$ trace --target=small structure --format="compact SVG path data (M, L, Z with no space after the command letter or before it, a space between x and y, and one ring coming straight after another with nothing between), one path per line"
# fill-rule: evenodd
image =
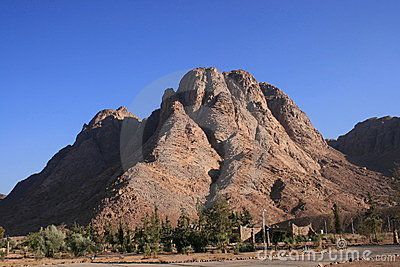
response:
M313 228L311 223L307 224L309 225L302 226L298 226L293 223L291 225L291 232L292 236L304 236L315 235L315 232Z
M266 229L271 235L274 240L274 236L280 239L279 237L283 237L288 236L292 237L303 236L308 236L315 235L316 233L313 228L311 223L303 225L297 225L288 221L273 225L270 227L267 226ZM240 226L239 230L240 238L241 242L250 242L255 243L262 242L262 227L258 226L250 227Z
M286 234L292 237L301 236L306 236L315 235L316 233L313 228L311 223L304 225L297 225L291 222L286 222L274 225L273 225L271 229L272 235L277 234Z
M255 243L256 241L256 235L257 235L262 231L262 227L250 227L240 226L240 239L242 242L246 242L244 241Z

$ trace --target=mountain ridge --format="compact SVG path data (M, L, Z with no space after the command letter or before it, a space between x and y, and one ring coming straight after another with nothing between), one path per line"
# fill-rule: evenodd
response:
M226 197L234 209L249 208L256 220L260 220L260 209L264 208L268 210L267 220L271 223L289 219L330 213L333 203L339 203L344 212L355 212L369 207L364 199L369 192L385 206L392 192L388 178L349 163L345 156L328 145L302 110L282 91L267 83L260 83L249 73L243 70L220 72L214 68L196 68L184 75L176 91L170 88L164 92L161 105L148 118L140 120L125 108L100 111L79 133L74 144L63 149L52 158L42 172L34 175L19 183L5 200L0 203L0 223L12 234L26 233L48 224L93 223L100 231L105 225L123 223L132 228L138 224L143 216L157 206L161 215L175 221L183 207L191 216L195 216L198 203L211 203L218 197Z
M336 140L329 140L330 145L348 156L349 160L359 165L364 166L372 170L391 176L393 168L394 168L396 163L400 163L400 117L385 116L378 118L379 117L370 118L356 124L352 130L341 136Z

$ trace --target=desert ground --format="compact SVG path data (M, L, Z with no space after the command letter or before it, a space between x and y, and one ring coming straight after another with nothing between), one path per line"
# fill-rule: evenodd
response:
M160 255L158 259L165 263L138 263L139 256L126 256L100 257L93 260L87 258L83 258L77 261L69 260L47 260L35 261L19 260L2 262L1 266L7 267L16 266L52 266L75 267L91 267L130 266L134 267L157 266L167 267L172 266L230 266L234 267L245 266L302 266L310 267L321 266L328 266L334 263L336 264L343 261L348 261L338 266L351 267L373 267L377 266L388 267L400 266L400 246L386 245L388 246L367 246L351 247L343 251L332 250L330 254L327 251L322 258L320 253L316 253L316 258L308 257L309 253L305 253L301 251L296 251L291 255L298 255L299 257L293 256L292 258L276 259L278 258L262 260L263 252L253 253L243 253L239 255L227 254L224 255L214 254L175 255L165 256ZM363 255L368 255L369 261L366 260L358 261L358 257L362 259ZM167 263L168 261L174 263Z

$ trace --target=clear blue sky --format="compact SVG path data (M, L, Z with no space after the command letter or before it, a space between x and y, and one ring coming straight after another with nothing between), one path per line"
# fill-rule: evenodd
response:
M17 181L41 170L52 155L67 144L71 144L83 125L100 109L126 105L143 117L159 103L161 86L176 87L177 79L173 74L151 85L153 91L145 91L149 101L139 101L138 105L132 104L148 85L163 76L200 66L214 66L223 71L240 68L250 71L258 80L273 83L287 92L310 117L317 128L329 139L350 130L356 122L373 116L400 115L400 1L277 1L154 1L60 1L32 0L28 1L2 0L0 4L0 110L1 116L0 143L0 192L8 193Z

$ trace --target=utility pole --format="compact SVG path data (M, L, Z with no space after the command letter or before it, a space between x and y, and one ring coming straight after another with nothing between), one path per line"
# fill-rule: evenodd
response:
M354 225L353 218L351 218L351 222L352 232L353 236L355 234Z
M324 221L325 233L327 236L328 232L327 227L327 223L325 219Z
M264 250L267 250L266 237L265 221L265 208L262 213L263 225L263 236Z
M6 241L7 239L7 244L6 255L9 255L10 251L10 239L7 235Z
M388 225L388 232L391 232L391 228L390 219L391 218L387 217Z
M393 217L392 222L393 228L392 226L393 234L393 243L397 245L398 243L399 245L399 239L398 232L397 232L395 219Z

